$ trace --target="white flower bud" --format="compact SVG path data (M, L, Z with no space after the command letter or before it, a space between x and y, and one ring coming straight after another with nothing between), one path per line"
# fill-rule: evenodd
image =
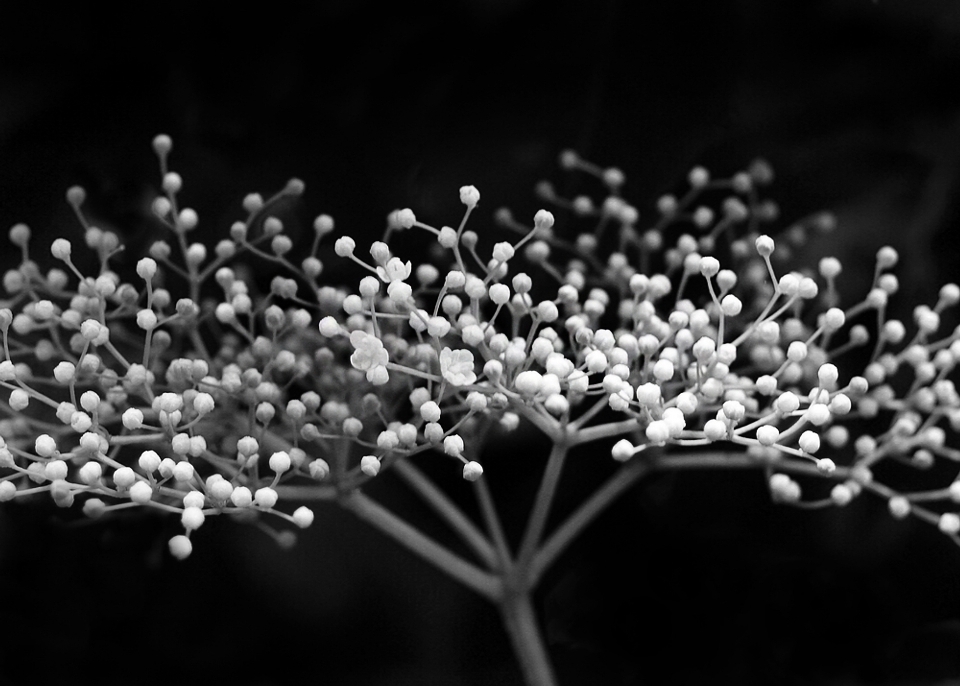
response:
M287 452L280 451L273 453L269 459L269 465L271 470L278 474L286 473L291 467L291 458Z
M153 489L150 484L145 481L138 481L130 487L129 494L132 501L139 504L146 504L152 500L153 493Z
M462 475L464 480L473 482L478 480L482 476L483 470L482 466L477 461L469 461L464 465Z
M313 511L305 506L301 506L295 510L292 516L294 523L300 528L307 528L314 522L314 515Z
M764 446L771 446L777 443L780 433L778 428L771 425L765 425L758 428L756 432L757 441Z
M703 430L706 438L711 441L723 440L727 434L727 427L725 423L717 419L712 419L705 422Z
M187 536L181 534L173 537L169 540L168 545L171 555L178 560L183 560L190 556L192 552L192 544L190 540Z
M205 519L205 515L199 507L187 507L183 512L181 516L181 523L187 531L192 531L198 529L203 523Z
M938 523L938 528L944 533L950 535L955 535L960 533L960 515L950 512L941 514Z
M820 449L820 438L818 434L812 431L804 431L801 435L798 441L799 446L802 451L808 454L814 454Z
M56 442L53 437L47 434L40 434L35 441L35 453L41 457L47 458L53 456L57 451L57 447Z
M136 482L136 474L130 467L120 467L113 473L113 480L117 488L123 490L127 489Z
M381 464L378 458L372 455L366 455L361 458L360 468L363 473L369 477L374 477L379 473Z
M278 500L278 494L274 489L267 487L256 489L254 496L254 501L260 508L269 509L274 507Z

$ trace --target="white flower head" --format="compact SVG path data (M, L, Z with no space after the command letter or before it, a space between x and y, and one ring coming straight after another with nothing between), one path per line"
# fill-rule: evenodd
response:
M473 384L477 379L474 369L474 356L469 350L461 349L455 351L446 346L439 354L441 373L446 382L454 386L459 386Z
M404 281L409 277L412 272L412 265L410 261L404 262L396 257L391 257L383 267L377 266L377 272L381 279L386 283L392 283L396 281Z
M476 187L471 185L467 185L460 188L460 199L463 204L472 210L476 206L480 198L480 194Z
M351 364L356 370L367 371L373 368L386 365L389 360L389 355L380 339L362 330L356 330L350 334L350 340L356 351L350 357Z

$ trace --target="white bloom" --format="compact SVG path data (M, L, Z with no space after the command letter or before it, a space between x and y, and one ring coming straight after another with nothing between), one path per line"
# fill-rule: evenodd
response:
M389 283L406 280L412 272L412 263L408 261L404 263L400 258L395 257L391 257L383 267L377 266L377 273L384 282Z
M477 379L474 369L474 356L469 350L461 349L455 351L446 346L440 353L439 357L440 361L441 374L448 383L454 386L459 386L473 384Z
M380 339L359 329L350 334L351 342L355 349L350 359L352 365L356 370L367 371L373 368L386 365L389 360L389 356Z

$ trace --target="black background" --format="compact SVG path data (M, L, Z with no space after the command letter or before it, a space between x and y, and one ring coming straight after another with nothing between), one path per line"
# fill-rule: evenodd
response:
M124 235L131 259L156 235L146 211L158 180L149 140L160 131L174 136L173 165L211 240L242 214L238 203L247 191L273 192L292 175L306 180L307 193L292 214L306 226L319 211L334 215L338 231L365 241L378 234L390 209L408 205L429 222L452 223L459 219L458 187L471 182L482 191L481 222L503 204L528 217L539 207L530 190L543 177L557 178L555 156L566 146L627 172L626 194L647 217L658 194L675 188L694 163L727 175L761 154L775 165L783 225L822 208L836 212L841 230L804 249L798 257L841 256L849 293L866 288L875 249L887 241L902 250L900 308L933 301L938 284L957 278L960 160L960 5L950 0L869 0L672 2L476 0L396 7L344 1L303 4L263 3L248 8L173 1L134 10L82 3L4 14L0 44L0 227L25 220L38 236L37 254L49 264L44 243L57 234L81 238L62 196L67 185L84 184L95 221ZM194 557L178 565L162 552L177 523L130 517L107 526L63 526L64 514L12 505L0 509L0 678L12 683L187 684L218 680L243 686L308 682L343 684L518 684L520 680L494 610L344 513L319 505L317 522L292 551L281 551L262 533L212 520L197 534ZM707 683L926 683L960 678L960 551L927 525L890 522L881 503L860 502L841 512L798 512L770 506L759 474L661 476L626 495L561 561L536 597L562 684ZM490 456L485 464L492 486L519 511L542 462L531 443ZM605 448L573 459L559 508L569 508L612 467ZM417 520L422 513L387 476L373 493ZM345 273L334 259L326 259L331 280ZM450 479L448 464L438 460L437 479Z

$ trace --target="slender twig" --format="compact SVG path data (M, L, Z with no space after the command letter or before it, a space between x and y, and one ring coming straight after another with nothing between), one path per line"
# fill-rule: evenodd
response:
M494 543L499 562L499 569L505 571L512 566L512 558L500 518L497 512L485 478L481 478L474 483L474 489L479 502L486 527Z
M405 458L393 463L391 472L396 474L403 481L461 538L490 570L498 566L497 556L490 542L479 529L447 495L440 489L418 468Z
M375 501L362 493L355 491L338 501L341 505L425 560L429 562L449 576L491 601L495 601L502 596L502 584L499 579L468 562L434 541Z
M528 580L531 586L535 586L543 574L575 538L604 510L616 500L619 495L628 489L637 481L652 471L653 462L645 459L634 458L622 467L574 511L547 539L532 559L528 572Z
M566 442L556 442L552 447L539 489L537 493L532 511L525 530L517 557L517 567L522 570L527 569L541 540L568 450Z
M556 559L585 528L626 490L646 475L655 471L672 471L702 469L746 469L770 466L769 462L757 459L745 453L716 451L690 454L670 454L648 455L642 459L634 458L622 467L574 511L549 537L536 553L528 571L529 582L532 588ZM778 471L823 477L814 464L797 460L782 460L772 463ZM849 468L838 467L831 477L835 480L849 478L850 472Z

